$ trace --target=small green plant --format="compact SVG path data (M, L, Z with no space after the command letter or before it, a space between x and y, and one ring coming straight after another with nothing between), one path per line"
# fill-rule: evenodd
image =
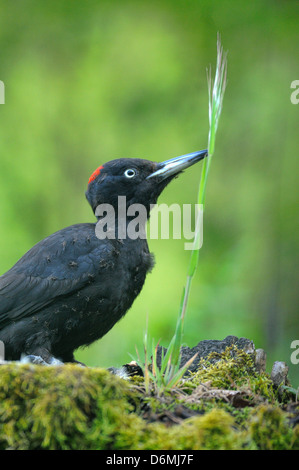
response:
M198 216L196 223L193 249L191 255L187 275L186 285L183 291L175 333L164 355L162 347L162 354L159 368L157 364L157 354L158 346L152 340L151 351L151 359L149 356L149 348L147 330L145 334L144 343L144 350L145 362L143 366L145 379L145 386L148 393L150 385L150 378L154 382L155 388L158 395L174 387L194 360L196 355L187 362L184 367L180 367L184 320L186 312L192 281L198 265L199 255L199 239L201 231L200 223L200 219ZM227 53L224 53L221 44L220 36L218 33L217 40L217 56L216 69L214 81L212 79L211 66L207 71L209 103L209 125L208 148L208 156L204 159L199 186L197 200L200 208L204 208L207 179L215 146L216 133L222 108L223 99L226 85L227 65ZM150 360L152 361L150 369Z
M149 395L151 391L151 384L153 385L154 391L157 396L161 396L163 392L175 387L197 355L195 355L182 367L180 367L180 345L176 345L175 342L179 336L174 335L166 351L161 347L161 357L158 365L158 353L159 341L156 345L154 339L152 339L151 345L148 337L147 328L144 337L144 364L141 360L137 349L138 362L143 369L144 373L145 394ZM149 356L149 350L151 353Z
M295 400L297 403L299 396L299 387L296 389L293 387L288 386L284 385L282 385L281 388L294 395L295 395Z

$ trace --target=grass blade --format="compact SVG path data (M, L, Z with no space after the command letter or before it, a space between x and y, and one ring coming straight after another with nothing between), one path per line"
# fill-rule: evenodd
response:
M149 391L149 376L153 380L158 395L176 385L197 355L194 356L180 369L181 352L184 322L192 281L198 266L199 257L200 239L202 228L201 223L203 217L198 217L195 224L194 248L191 253L190 258L187 275L186 285L183 291L175 333L169 344L165 356L162 348L161 359L161 367L157 367L157 353L158 343L156 348L152 342L152 373L149 368L147 349L145 349L145 363L147 388ZM227 73L227 52L224 53L221 44L220 36L218 33L217 38L217 54L216 69L214 81L212 81L212 76L211 67L207 70L209 105L209 124L208 147L208 155L203 161L201 176L198 191L198 206L203 212L204 208L207 180L213 154L214 155L216 135L218 127L226 85ZM145 348L148 348L147 339L146 335Z

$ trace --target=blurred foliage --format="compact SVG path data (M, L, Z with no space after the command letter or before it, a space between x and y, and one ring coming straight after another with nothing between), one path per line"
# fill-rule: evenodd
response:
M204 243L200 256L199 270L193 282L185 326L185 341L190 347L203 339L221 339L228 335L245 336L267 351L270 360L284 360L290 365L290 377L298 384L298 366L290 363L291 341L299 338L297 273L296 265L298 246L295 219L297 202L298 105L290 104L291 82L298 78L298 1L181 0L143 1L54 0L45 2L0 0L0 41L1 49L0 78L5 84L5 105L0 106L0 274L4 273L34 244L51 233L73 223L95 220L84 196L89 175L103 162L120 157L141 157L159 161L206 147L208 134L208 102L206 67L215 64L217 31L221 33L222 44L228 52L228 82L207 191L204 225ZM184 240L150 240L150 247L156 256L156 266L130 312L101 340L89 348L77 353L77 358L91 365L111 366L128 362L137 345L141 350L147 315L151 334L165 345L173 335L190 254L184 250ZM196 201L201 165L197 164L175 180L164 192L159 202L184 204Z

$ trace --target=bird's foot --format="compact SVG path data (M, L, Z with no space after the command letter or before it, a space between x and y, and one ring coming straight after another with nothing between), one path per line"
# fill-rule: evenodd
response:
M42 365L50 366L63 365L64 363L58 359L53 356L50 357L48 361L46 361L40 356L30 354L32 355L22 355L20 362L23 363L28 363Z
M115 375L116 375L126 380L128 380L130 377L138 375L139 376L143 376L143 374L142 370L138 364L134 361L130 363L126 364L119 368L113 367L108 368L108 371Z

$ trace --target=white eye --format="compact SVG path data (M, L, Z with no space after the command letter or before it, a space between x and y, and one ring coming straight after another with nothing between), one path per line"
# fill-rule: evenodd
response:
M127 169L124 173L124 175L128 178L133 178L136 174L136 170L134 169Z

